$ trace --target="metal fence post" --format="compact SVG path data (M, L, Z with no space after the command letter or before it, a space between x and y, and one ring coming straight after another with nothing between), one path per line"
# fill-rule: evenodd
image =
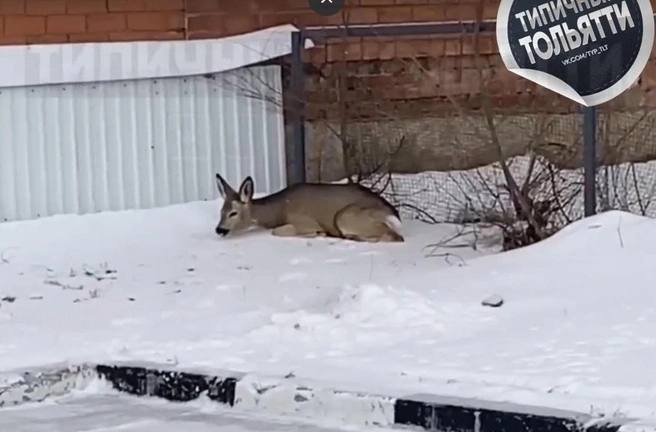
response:
M596 180L597 158L597 141L596 137L597 125L597 111L595 107L584 107L584 149L583 153L584 163L584 213L586 217L596 214Z
M306 181L305 138L305 118L303 113L304 109L304 82L303 53L305 36L302 31L292 32L291 75L291 113L290 111L292 135L291 146L287 156L291 158L290 164L291 166L290 181L291 184L301 183Z

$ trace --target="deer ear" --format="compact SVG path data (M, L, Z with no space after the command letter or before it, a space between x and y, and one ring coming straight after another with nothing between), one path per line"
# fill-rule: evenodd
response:
M240 198L242 202L249 202L252 200L254 192L254 183L252 178L249 175L241 184L239 192Z
M219 193L224 200L228 195L233 194L234 194L234 190L231 187L220 174L216 173L216 183Z

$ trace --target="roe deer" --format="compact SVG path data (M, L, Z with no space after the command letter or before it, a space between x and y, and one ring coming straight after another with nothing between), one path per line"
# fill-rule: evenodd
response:
M220 175L216 174L217 187L224 202L220 212L220 220L215 230L219 236L224 236L254 227L272 229L272 234L278 236L316 237L321 236L333 237L366 242L403 242L404 238L401 233L401 222L398 212L388 201L361 185L353 184L305 183L291 186L262 198L253 199L254 183L250 176L244 179L237 193Z

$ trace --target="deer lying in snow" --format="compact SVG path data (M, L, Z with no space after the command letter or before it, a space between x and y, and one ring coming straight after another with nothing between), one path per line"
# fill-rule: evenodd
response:
M216 181L219 192L224 201L220 213L220 220L215 230L219 237L245 230L254 226L272 230L273 235L287 237L312 237L323 236L370 242L404 242L401 232L401 223L398 212L388 201L361 185L349 184L306 183L294 185L262 198L253 199L254 183L250 176L243 180L237 193L220 175L216 173Z

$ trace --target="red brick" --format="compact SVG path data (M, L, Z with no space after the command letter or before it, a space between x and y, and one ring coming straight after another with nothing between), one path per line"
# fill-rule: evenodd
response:
M259 21L256 17L249 15L242 16L230 16L226 18L225 23L225 27L227 34L231 35L244 33L252 31L257 30L259 26Z
M461 53L465 55L471 55L476 54L476 49L478 49L480 55L480 41L478 47L475 43L474 36L468 35L461 38Z
M501 70L506 71L506 68L503 62L503 61L499 55L493 55L495 56L490 56L488 59L488 63L496 69L494 70Z
M392 42L387 42L382 45L380 52L379 58L382 60L392 59L396 57L396 44Z
M271 8L273 3L272 0L268 1L268 2L260 0L220 0L220 12L228 14L258 14L264 6L264 9L269 11L276 10Z
M189 17L188 20L188 25L187 27L189 32L211 32L222 35L226 32L225 25L225 17L222 15L201 15L203 16Z
M5 36L24 36L28 35L41 34L45 33L46 28L45 23L45 17L29 16L5 16Z
M445 41L445 55L450 56L458 56L462 55L462 41L458 39L449 39Z
M69 41L77 43L90 42L104 42L109 40L109 35L106 33L82 33L78 34L69 34Z
M352 41L346 44L346 48L344 51L345 59L349 61L353 61L362 60L362 41Z
M271 1L255 0L187 0L185 11L191 14L203 12L210 12L230 14L256 14L262 12L267 12L278 11L285 12L284 8L272 6ZM275 2L276 6L279 3Z
M496 54L499 52L497 43L496 38L492 37L481 37L480 42L480 53L487 55L492 54Z
M445 40L437 39L433 39L431 42L431 53L433 57L440 58L444 56L445 55L446 47L446 42Z
M362 60L363 54L363 48L362 41L358 39L352 39L347 42L333 43L328 45L327 58L327 62L335 62L343 60L352 61Z
M453 69L457 68L461 66L462 62L461 60L455 57L444 57L440 59L440 68L443 69ZM445 47L448 41L449 40L445 40Z
M476 92L480 91L481 83L481 75L477 69L461 69L461 80L467 82L471 83L474 87L475 91Z
M432 40L428 39L421 40L411 41L410 44L412 48L415 52L415 55L419 57L429 57L433 55L433 47Z
M311 8L309 7L308 0L278 0L276 1L266 2L272 6L278 6L276 10L297 11L311 11Z
M269 27L276 26L284 24L293 24L297 25L301 19L302 14L298 13L272 13L268 14L260 14L260 22L262 27Z
M414 57L414 52L412 51L408 41L400 40L395 41L395 58L409 58Z
M328 45L327 50L327 62L333 62L340 61L344 59L344 53L345 49L343 45L335 43Z
M364 60L368 60L377 59L379 55L380 49L380 43L375 41L365 40L362 45L362 55Z
M31 0L26 3L26 13L32 15L43 15L62 14L66 13L66 4L65 0Z
M344 22L344 18L342 14L338 14L330 16L322 16L313 12L309 12L311 13L300 14L296 20L297 23L302 26L321 26L336 25L340 25L349 24Z
M21 14L25 13L26 7L25 0L0 0L0 14Z
M22 45L26 43L26 37L22 36L0 36L0 45Z
M108 11L113 12L139 11L145 11L145 4L143 0L107 0L107 5Z
M498 3L494 4L488 4L486 3L484 7L483 14L483 19L488 20L496 20L499 8L499 4Z
M138 32L127 32L111 33L108 38L112 41L134 41L157 40L179 40L185 38L184 32L180 31L170 31L166 32L152 31L142 31Z
M446 14L444 8L437 6L430 6L416 6L412 8L412 17L414 21L423 22L438 21L442 21L446 19Z
M137 12L131 13L127 16L127 24L129 29L140 31L160 31L175 30L184 28L184 18L181 13L169 12Z
M656 105L656 90L652 89L646 92L645 97L643 104L644 106L651 107L655 107ZM0 38L0 44L2 43Z
M108 0L108 8L110 12L150 11L159 11L182 10L184 9L184 0Z
M315 65L319 66L325 64L326 60L326 49L323 47L314 47L303 51L304 56L309 57L308 61Z
M641 84L644 88L649 89L656 87L656 66L653 62L649 62L645 68L641 75Z
M401 5L411 5L413 6L425 4L429 3L429 0L396 0L394 4Z
M397 57L402 58L408 58L431 57L434 50L433 44L434 40L430 39L424 39L422 40L399 40L397 43Z
M470 21L476 19L476 6L469 4L460 4L445 8L445 17L447 20L460 21Z
M478 55L486 55L493 54L498 52L495 39L491 37L479 37L478 44ZM470 35L462 37L462 54L467 55L471 55L476 54L476 49L477 49L474 36Z
M41 34L39 35L35 35L27 36L26 41L29 44L47 44L60 43L64 43L68 42L68 38L66 34Z
M84 14L106 12L107 10L107 4L106 0L67 0L67 13L73 13Z
M187 32L186 38L190 39L213 39L225 37L226 35L225 31L199 31L195 32Z
M373 24L378 22L378 12L376 8L369 8L361 7L347 10L347 19L350 24Z
M220 8L219 5L221 0L186 0L186 12L190 13L207 12L218 12Z
M144 0L144 4L145 10L152 11L180 10L184 10L184 0Z
M88 15L87 19L88 31L91 32L115 32L127 29L127 20L125 14L115 13L109 13L107 14L96 14Z
M61 34L74 33L80 33L86 31L86 20L84 15L52 15L47 17L46 30L49 33Z
M4 32L4 17L0 16L0 34L1 36Z
M365 6L370 6L387 5L391 5L395 4L395 0L358 0L360 1L360 5Z
M402 23L412 21L412 7L408 6L395 6L393 7L382 7L378 8L378 17L380 23Z

